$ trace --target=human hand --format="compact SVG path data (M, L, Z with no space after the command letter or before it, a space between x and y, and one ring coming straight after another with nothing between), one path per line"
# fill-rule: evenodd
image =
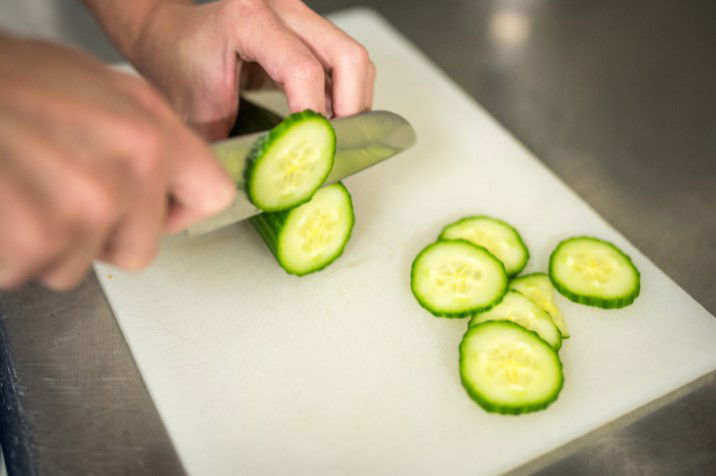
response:
M123 51L143 76L159 88L182 117L206 138L214 140L225 137L234 122L237 113L239 88L256 83L256 79L265 75L284 90L291 112L309 108L327 115L345 116L371 109L375 69L365 48L341 30L297 0L224 0L196 6L187 0L150 0L154 7L133 14L125 6L107 9L103 0L85 0L93 9ZM132 22L143 15L144 22L137 29L121 28L122 16L132 14Z
M0 36L0 216L0 288L13 288L35 277L50 288L65 289L77 284L95 258L129 269L144 267L153 259L161 231L176 231L229 204L234 192L233 185L203 142L177 118L172 110L154 90L138 78L111 70L84 53L49 43Z

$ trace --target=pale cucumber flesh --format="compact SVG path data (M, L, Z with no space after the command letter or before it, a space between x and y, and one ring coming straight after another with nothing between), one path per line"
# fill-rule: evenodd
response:
M575 237L562 241L551 254L549 272L551 281L559 292L575 302L605 308L614 308L623 307L632 303L640 292L640 274L628 256L611 243L594 237Z
M509 287L512 290L516 290L528 298L548 313L564 338L568 338L569 334L566 321L561 311L555 303L554 288L547 274L543 273L535 273L515 278L510 282Z
M289 274L304 275L322 269L340 256L351 234L354 222L354 216L351 198L346 188L340 182L326 187L316 192L311 200L289 211L266 213L253 217L251 221L262 236L280 264Z
M524 267L529 257L529 252L521 237L515 228L503 221L489 216L476 216L466 217L445 227L440 234L440 239L463 239L484 247L504 264L507 274L511 276L518 274Z
M561 347L562 341L561 333L553 322L549 314L525 296L516 291L508 291L502 301L490 310L478 314L471 319L470 326L474 326L486 321L495 320L495 321L506 320L513 322L527 329L535 332L548 343L557 350Z
M436 316L445 317L465 317L481 310L488 309L499 301L507 290L507 277L502 263L486 250L463 240L447 240L434 243L426 247L413 261L411 276L411 289L421 305Z
M335 150L335 134L331 125L324 117L311 111L304 111L287 117L284 121L259 140L250 153L247 161L246 186L248 196L254 205L265 211L279 211L292 208L308 200L324 182L333 165Z
M470 396L487 411L508 414L518 414L544 409L557 399L563 385L562 364L555 349L534 333L510 321L486 321L468 329L460 345L460 374L463 385Z

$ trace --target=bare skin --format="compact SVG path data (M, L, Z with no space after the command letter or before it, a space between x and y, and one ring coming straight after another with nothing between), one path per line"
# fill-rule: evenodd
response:
M126 269L139 269L152 262L162 233L174 233L229 205L235 189L203 141L224 138L236 118L240 88L267 80L284 89L291 110L313 109L328 115L345 116L371 108L375 69L364 48L339 29L296 0L223 0L199 6L188 0L84 0L119 48L150 83L109 69L83 52L46 42L0 36L0 288L12 289L34 279L57 291L72 288L82 279L93 260L102 260Z
M95 258L129 269L141 268L151 261L156 251L158 238L162 232L178 230L227 205L233 197L234 187L203 141L180 121L158 93L140 79L110 70L98 61L80 52L46 42L1 38L0 43L0 211L0 287L13 288L34 277L50 288L62 290L75 286Z
M188 0L83 0L96 14L119 48L146 77L161 90L183 119L208 139L224 138L235 120L240 86L263 83L264 77L284 89L291 112L310 108L326 115L345 116L371 109L375 68L365 48L344 32L297 0L224 0L196 6Z

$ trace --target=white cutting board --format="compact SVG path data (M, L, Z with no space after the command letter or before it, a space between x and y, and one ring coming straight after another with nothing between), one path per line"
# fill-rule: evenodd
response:
M379 71L374 106L399 112L414 124L420 142L414 149L345 181L353 195L357 217L355 230L342 258L321 273L301 278L286 275L247 223L232 226L206 237L166 242L155 265L140 274L127 274L98 265L99 278L162 418L188 472L193 475L460 474L491 474L512 469L716 368L716 320L554 176L491 117L377 15L362 9L335 15L336 23L368 47ZM559 240L575 234L592 234L613 241L630 255L642 273L642 294L635 304L623 310L602 311L559 299L572 333L560 353L565 369L565 385L558 401L545 411L517 417L488 414L470 400L459 383L457 347L467 320L434 319L417 304L408 288L411 259L449 222L466 214L494 214L520 229L533 255L526 271L545 271L549 254Z

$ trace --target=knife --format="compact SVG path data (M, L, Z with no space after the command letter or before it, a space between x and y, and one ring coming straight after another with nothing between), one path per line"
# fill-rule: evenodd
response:
M413 128L408 121L399 115L388 111L372 111L348 117L331 120L336 134L336 151L333 169L326 180L325 185L333 183L382 161L412 146L416 141L416 136ZM211 147L220 162L229 174L239 190L232 204L222 212L209 217L187 229L187 234L192 236L212 231L261 213L248 199L245 193L245 183L243 174L247 155L256 140L267 132L260 132L213 143Z

